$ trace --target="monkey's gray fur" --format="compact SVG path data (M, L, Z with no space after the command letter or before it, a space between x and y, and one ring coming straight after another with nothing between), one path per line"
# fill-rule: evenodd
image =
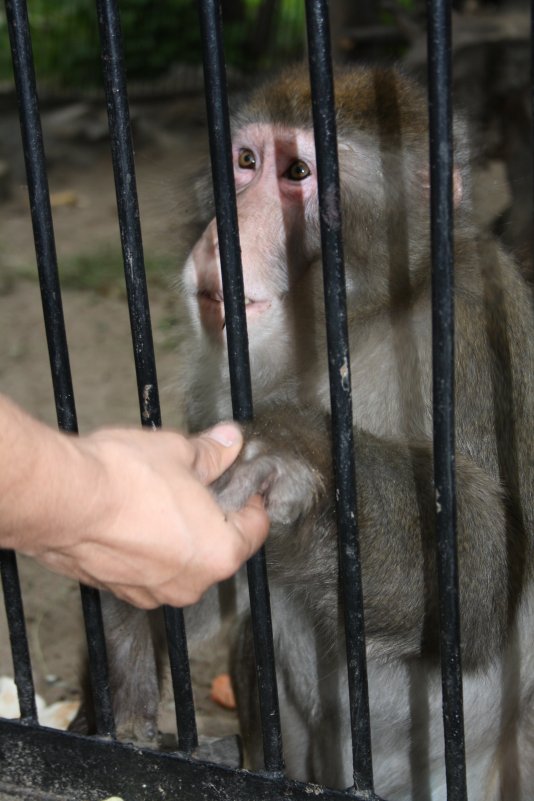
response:
M341 70L336 79L340 164L354 404L354 421L374 765L377 793L393 801L445 801L434 532L435 496L432 480L431 322L426 100L420 89L395 70ZM250 316L249 330L256 419L247 429L248 443L238 464L213 488L225 509L239 508L250 494L261 489L273 522L267 547L285 756L289 776L343 788L352 784L347 692L332 491L328 386L317 204L312 182L303 182L299 213L293 174L276 170L280 199L260 183L267 180L271 138L277 159L290 152L313 173L313 158L303 159L312 143L309 87L303 69L293 69L257 93L235 118L234 141L257 159L249 176L250 157L236 168L245 289L252 303L269 299L260 324ZM534 784L534 650L532 554L534 471L534 336L530 295L514 263L474 227L470 219L468 153L460 123L456 126L455 207L455 380L460 592L468 785L470 801L530 801ZM188 345L191 366L186 379L191 427L196 430L230 414L227 367L223 340L206 330L198 312L199 291L220 282L214 223L210 223L186 264L183 284L193 318ZM118 726L122 735L145 740L157 732L157 685L153 648L145 615L108 598L106 608L111 672ZM239 577L238 612L243 616L232 657L232 670L248 767L262 768L262 760L250 632L243 581ZM210 631L220 611L217 590L211 590L197 607L185 611L190 639Z

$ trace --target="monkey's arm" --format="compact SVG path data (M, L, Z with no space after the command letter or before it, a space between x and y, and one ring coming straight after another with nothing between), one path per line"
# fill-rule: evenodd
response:
M406 443L382 439L356 429L355 436L359 524L368 643L375 653L411 656L422 653L433 659L437 654L438 608L434 522L437 503L432 480L432 451L430 443ZM329 425L328 417L314 412L300 412L292 408L276 407L270 415L262 415L248 427L248 442L239 461L214 488L219 500L227 509L238 508L251 493L261 491L274 526L267 545L271 580L296 587L320 582L323 598L320 612L338 620L338 576ZM499 485L472 462L459 456L457 462L458 543L463 656L466 669L478 667L491 658L502 644L515 586L513 565L509 565L513 532L507 531L503 499Z

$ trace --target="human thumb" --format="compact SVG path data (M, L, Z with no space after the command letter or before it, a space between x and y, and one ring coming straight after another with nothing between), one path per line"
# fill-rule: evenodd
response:
M199 479L203 484L208 485L217 479L236 459L243 445L243 436L241 430L235 423L225 422L217 425L194 438L190 441L195 450L193 469Z

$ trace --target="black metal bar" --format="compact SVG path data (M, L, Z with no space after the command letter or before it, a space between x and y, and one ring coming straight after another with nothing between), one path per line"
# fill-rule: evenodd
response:
M232 399L234 418L241 422L252 418L252 397L243 284L241 265L237 211L232 157L225 63L222 42L222 24L219 0L199 0L209 136L222 275ZM262 548L247 564L256 665L258 681L265 765L266 770L277 773L284 769L278 697L275 668L270 605L265 553Z
M458 578L456 517L454 407L454 324L453 291L453 166L451 77L451 9L448 0L428 0L428 42L432 267L434 477L436 498L436 526L440 616L440 644L442 675L446 770L448 801L463 801L467 799L460 640L459 583Z
M0 568L13 661L15 683L17 687L21 721L25 723L38 723L37 712L33 679L24 615L16 557L14 551L2 549L0 553Z
M348 795L345 791L321 788L315 785L233 769L220 764L205 763L174 753L163 753L116 742L112 743L55 730L37 728L10 721L0 721L0 790L3 783L22 792L35 791L36 796L42 798L44 793L54 798L67 798L71 801L98 801L118 794L129 801L154 801L158 799L179 799L183 801L289 801L308 801L316 797L326 801L381 801L375 794Z
M121 240L141 418L142 425L155 429L161 426L159 395L144 261L126 80L124 64L119 10L116 0L96 0L98 14L104 82L105 88ZM164 612L175 701L179 748L188 753L197 746L198 742L186 636L182 610L165 607Z
M136 371L142 424L154 428L161 426L157 380L144 261L129 110L118 5L114 0L96 0L101 44L101 53L109 126L121 239Z
M244 289L242 273L229 118L225 62L222 44L222 24L220 16L220 2L216 0L199 0L202 37L207 114L219 245L223 280L226 332L228 347L232 401L235 419L245 421L252 419L252 394L249 361Z
M169 606L164 606L164 614L169 654L174 699L175 703L178 734L178 746L180 751L189 755L198 745L198 739L187 645L185 625L183 611Z
M96 731L100 736L115 737L115 727L109 681L107 657L100 594L96 589L80 584L81 599L88 651L89 672L94 706Z
M59 427L64 431L77 432L76 414L59 282L44 149L26 3L22 0L6 0L6 14L10 39L20 118L22 138L43 310L58 422ZM81 591L90 660L90 677L93 689L97 730L101 735L113 735L114 727L108 681L104 634L101 617L99 593L95 590L82 586Z
M531 189L532 195L532 207L534 213L534 0L531 0L530 7L530 86L531 126L530 142L531 146L530 156L531 164L531 177L532 185ZM534 254L531 254L531 262L530 269L534 269L532 261Z
M19 110L32 222L45 325L59 428L72 432L77 432L76 415L63 313L57 269L57 261L43 141L26 4L23 0L5 0Z
M284 771L284 760L274 653L270 599L265 551L263 547L258 553L247 562L247 572L250 600L256 670L261 718L265 769L277 775Z
M344 604L350 711L352 734L354 784L357 790L372 790L373 780L362 586L358 532L350 367L340 200L335 109L327 0L306 0L309 61L316 149L326 315L331 401L336 504L340 549L340 569Z

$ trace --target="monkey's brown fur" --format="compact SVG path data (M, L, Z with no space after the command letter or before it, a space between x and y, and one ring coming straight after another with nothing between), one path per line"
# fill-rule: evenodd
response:
M440 686L437 652L437 609L431 445L432 416L428 134L426 100L423 91L395 70L348 69L336 78L342 207L346 264L360 526L376 790L390 800L445 801ZM351 784L351 754L340 606L329 443L329 398L309 85L304 70L295 68L257 92L234 118L236 181L256 414L242 459L215 489L223 506L238 508L249 494L262 487L274 525L267 545L286 760L289 775L341 787ZM497 245L474 228L470 216L468 153L461 122L455 122L455 273L456 423L459 555L468 780L470 801L528 801L534 782L532 699L534 691L532 544L533 511L534 345L531 299L516 267ZM185 264L183 284L193 321L187 345L191 366L186 379L191 428L200 428L230 413L224 338L212 320L222 313L215 225L210 223ZM109 600L109 646L117 715L124 734L143 737L155 731L156 680L142 675L154 662L147 636L127 638L123 609ZM256 708L249 624L244 620L231 661L249 766L261 769L261 742ZM193 637L218 603L214 591L189 615L189 631Z

